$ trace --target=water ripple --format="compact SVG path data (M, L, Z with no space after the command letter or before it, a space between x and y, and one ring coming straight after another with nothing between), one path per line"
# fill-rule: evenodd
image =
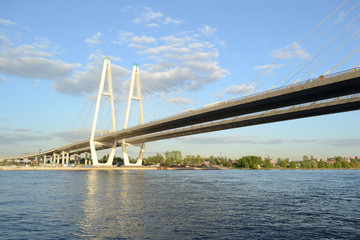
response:
M24 171L0 172L0 235L2 239L290 239L360 239L360 214L358 210L360 203L360 171L339 170L305 171L282 171L276 170L266 171L231 170L227 171Z

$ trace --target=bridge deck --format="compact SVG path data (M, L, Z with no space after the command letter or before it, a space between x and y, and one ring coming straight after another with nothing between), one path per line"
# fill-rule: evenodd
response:
M194 125L209 122L216 121L232 117L244 115L297 105L307 103L344 96L352 94L360 93L360 71L348 70L348 71L332 75L324 78L322 77L305 82L266 92L231 101L222 102L216 105L189 111L178 115L126 129L113 132L95 139L98 142L106 143L122 139L126 139L138 137L134 142L140 142L139 138L146 142L146 137L142 138L141 136ZM89 140L85 140L80 142L74 143L64 146L39 153L18 157L16 158L28 157L30 158L36 156L55 153L59 153L63 151L73 151L78 152L89 147ZM292 116L290 119L312 116L309 112L299 111L299 113L292 112L288 112L287 115L269 116L268 118L258 119L250 125L266 123L270 117L279 121L282 116L285 121L287 117ZM327 114L335 112L349 111L359 109L357 99L356 103L341 105L338 101L339 107L333 106L331 111L326 110L321 114ZM220 125L210 131L214 131L219 128L225 129L227 127ZM232 127L240 127L241 123L237 123ZM319 108L316 115L321 115ZM232 126L228 122L226 126ZM165 135L160 139L165 139ZM342 106L344 110L340 110ZM14 159L15 157L7 159Z

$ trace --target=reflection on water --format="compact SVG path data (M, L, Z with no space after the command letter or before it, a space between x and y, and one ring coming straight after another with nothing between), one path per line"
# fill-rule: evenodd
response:
M144 222L143 218L145 206L144 193L144 173L141 171L89 171L87 177L87 197L84 202L83 206L84 210L84 218L78 223L81 233L77 236L86 238L91 237L103 239L104 238L115 238L120 236L124 238L141 238L144 230Z
M0 172L0 239L7 239L360 239L360 214L358 209L360 205L360 170L282 171L277 170L265 171L236 170L222 171L117 171L91 170L89 171L22 171Z

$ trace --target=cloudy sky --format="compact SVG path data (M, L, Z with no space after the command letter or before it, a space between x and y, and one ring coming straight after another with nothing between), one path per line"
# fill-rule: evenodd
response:
M298 2L283 0L263 1L210 1L206 0L192 1L81 1L14 1L0 2L0 157L43 150L69 143L80 127L73 124L80 118L92 119L93 111L85 114L83 108L92 98L98 85L103 60L105 56L110 56L114 69L125 75L129 74L134 63L139 63L142 78L150 82L159 82L178 95L173 98L173 102L188 104L188 108L200 107L212 103L267 90L271 87L319 76L334 68L333 73L359 65L359 53L350 54L360 45L358 15L360 11L357 1L320 0L316 1L305 0ZM146 154L162 153L168 150L181 150L183 154L220 155L235 158L250 154L265 157L300 159L305 155L324 157L337 155L348 156L360 155L360 111L352 112L216 132L147 144ZM86 130L81 132L85 138L89 134ZM147 106L150 113L153 107ZM324 23L318 26L325 19Z

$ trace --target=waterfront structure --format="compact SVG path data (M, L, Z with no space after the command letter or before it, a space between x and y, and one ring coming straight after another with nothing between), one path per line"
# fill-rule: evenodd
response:
M360 72L359 67L331 75L324 74L317 78L308 80L304 82L296 82L290 85L277 89L271 89L265 92L247 96L240 98L208 105L202 108L190 110L180 114L155 121L144 123L142 113L141 90L138 64L134 65L131 79L129 83L129 93L125 117L125 123L123 129L115 130L115 121L112 86L111 65L110 60L107 56L104 61L100 82L92 129L89 139L48 150L26 155L9 157L3 159L29 159L45 163L68 164L71 156L78 158L80 154L85 154L86 163L92 161L93 166L101 165L97 160L96 150L111 149L105 165L112 165L114 155L117 147L122 147L123 158L126 166L131 165L126 149L128 145L140 147L140 152L135 165L141 165L146 142L227 129L242 127L328 114L351 111L360 109ZM103 96L108 97L111 107L112 131L104 131L104 135L95 137L96 127L100 104L100 100ZM138 101L139 109L139 125L132 127L127 127L132 100ZM104 91L105 82L107 82L107 91ZM136 88L136 96L134 96L134 88ZM91 152L91 160L89 157Z

